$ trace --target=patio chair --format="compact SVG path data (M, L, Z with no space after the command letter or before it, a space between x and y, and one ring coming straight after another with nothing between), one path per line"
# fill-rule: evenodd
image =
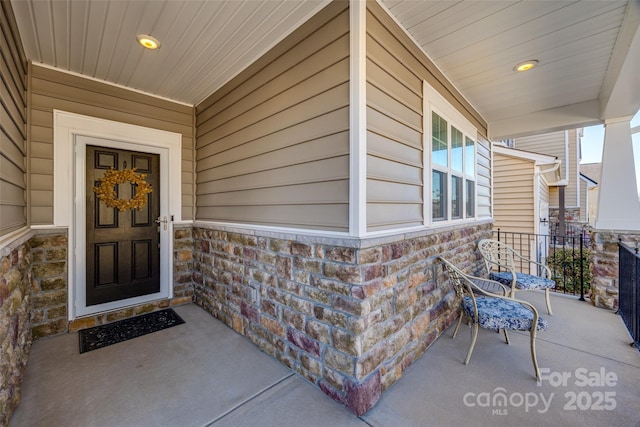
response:
M515 297L516 290L544 290L548 314L552 316L552 311L550 303L550 289L554 289L556 285L552 277L549 267L543 264L525 257L509 246L502 242L490 239L483 239L478 242L479 250L484 260L490 279L497 281L511 288L511 296ZM541 276L523 273L516 271L516 258L531 265L540 266Z
M530 331L530 351L534 368L536 379L540 381L540 376L535 347L535 340L537 331L544 331L548 325L546 320L539 317L537 310L528 302L515 299L509 295L507 288L498 282L471 276L464 273L444 258L438 257L442 262L456 293L461 299L460 316L452 337L455 338L464 317L472 324L472 340L464 364L468 364L476 343L479 327L498 331L503 330L506 342L510 345L508 330Z

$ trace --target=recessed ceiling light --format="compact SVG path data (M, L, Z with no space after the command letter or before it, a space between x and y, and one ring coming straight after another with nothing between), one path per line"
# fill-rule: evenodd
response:
M155 38L149 35L141 34L140 34L136 36L136 37L139 44L148 49L153 50L158 49L160 46L160 42Z
M529 60L520 63L516 65L513 69L516 71L527 71L533 68L537 65L539 61L537 60Z

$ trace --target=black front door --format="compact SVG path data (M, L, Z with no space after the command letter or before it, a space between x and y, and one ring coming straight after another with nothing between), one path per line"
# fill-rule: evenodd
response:
M160 212L159 197L159 155L155 154L113 149L87 145L86 152L86 305L90 306L160 292L159 243L159 229L155 221ZM111 168L121 170L136 167L135 174L146 174L146 181L151 184L152 192L146 196L146 202L141 209L121 210L109 207L95 195L93 187L101 185L99 179ZM135 197L136 186L128 181L114 186L118 200L126 200Z

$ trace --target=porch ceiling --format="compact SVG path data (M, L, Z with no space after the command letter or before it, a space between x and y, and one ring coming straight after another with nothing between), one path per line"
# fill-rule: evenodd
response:
M609 118L633 115L640 106L640 30L640 0L548 1L451 1L380 0L383 4L459 90L489 123L490 136L495 139L599 123ZM221 0L159 1L11 0L27 57L32 61L192 105L199 103L323 7L329 0L283 0L279 1ZM151 34L163 43L157 52L146 51L136 44L135 35L141 33ZM534 58L540 62L533 70L523 73L512 71L516 63Z

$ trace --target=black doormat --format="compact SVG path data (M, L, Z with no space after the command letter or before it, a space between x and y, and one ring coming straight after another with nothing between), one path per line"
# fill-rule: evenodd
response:
M80 353L84 353L151 333L185 323L183 319L171 308L162 310L123 320L108 324L82 330L79 331L79 335Z

